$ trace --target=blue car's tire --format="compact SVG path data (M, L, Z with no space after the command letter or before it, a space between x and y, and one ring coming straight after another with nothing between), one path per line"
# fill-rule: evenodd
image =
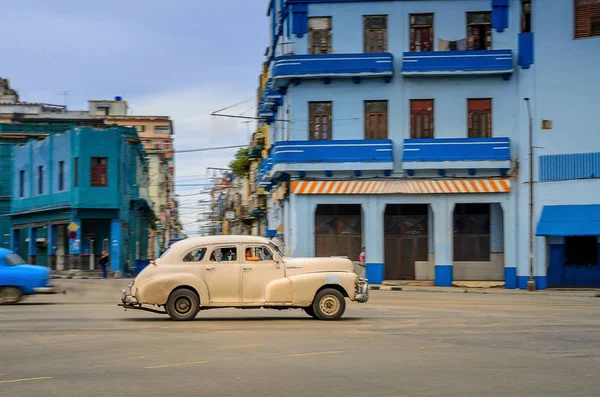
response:
M15 304L19 302L22 298L22 291L17 287L0 287L0 304Z

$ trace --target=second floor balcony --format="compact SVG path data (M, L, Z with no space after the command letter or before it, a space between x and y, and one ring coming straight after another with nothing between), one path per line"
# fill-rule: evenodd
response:
M437 170L443 174L448 170L467 170L473 175L479 170L498 170L500 174L504 174L511 168L510 145L509 138L500 137L496 138L448 138L426 139L404 139L402 166L411 176L416 170Z
M353 78L357 83L362 78L373 78L380 77L389 82L394 74L393 56L389 53L357 53L355 54L329 54L307 55L287 55L276 58L272 73L273 85L275 89L285 86L290 83L300 84L303 79L317 79L322 78L326 84L333 78Z
M327 177L333 177L334 173L338 171L359 173L366 171L379 171L388 176L393 168L393 144L391 140L314 140L312 141L279 141L272 148L270 157L264 161L258 172L259 184L270 183L286 174L292 173L303 178L307 173L315 173Z
M514 70L513 61L513 52L509 49L503 49L499 50L457 51L406 52L403 55L402 76L441 76L464 75L501 75L506 78L510 77Z

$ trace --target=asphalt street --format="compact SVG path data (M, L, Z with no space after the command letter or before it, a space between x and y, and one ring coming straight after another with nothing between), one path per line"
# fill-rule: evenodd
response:
M127 280L65 280L60 283L68 290L67 296L32 296L19 305L0 307L0 396L87 396L333 396L594 396L600 394L600 298L564 295L560 296L522 293L508 294L373 291L368 304L349 303L345 318L338 322L315 321L301 311L240 310L224 309L201 312L194 322L179 323L157 314L123 310L115 305Z

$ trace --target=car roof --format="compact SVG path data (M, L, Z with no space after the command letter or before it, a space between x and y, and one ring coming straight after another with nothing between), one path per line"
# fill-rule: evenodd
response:
M187 238L172 244L169 250L169 253L175 253L176 255L180 255L185 251L201 245L228 244L250 243L263 244L267 244L271 241L265 237L242 235L219 235L215 236L207 236Z

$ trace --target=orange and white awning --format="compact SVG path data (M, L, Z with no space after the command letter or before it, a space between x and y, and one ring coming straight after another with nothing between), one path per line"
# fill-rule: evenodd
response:
M291 183L291 190L293 194L307 195L312 194L327 194L331 195L356 194L453 194L476 193L507 193L511 191L511 181L508 179L467 179L463 180L450 180L372 181L295 181Z

